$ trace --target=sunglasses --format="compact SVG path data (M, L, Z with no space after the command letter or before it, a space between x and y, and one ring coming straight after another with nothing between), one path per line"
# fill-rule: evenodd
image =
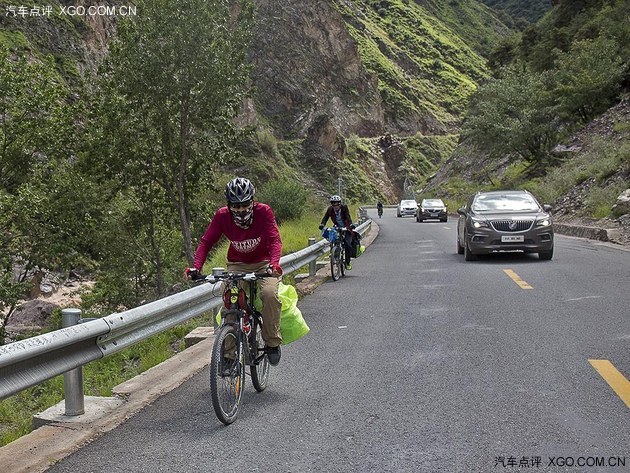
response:
M250 202L240 203L230 203L229 206L231 209L238 210L245 210L249 208L253 205L253 201L248 201Z

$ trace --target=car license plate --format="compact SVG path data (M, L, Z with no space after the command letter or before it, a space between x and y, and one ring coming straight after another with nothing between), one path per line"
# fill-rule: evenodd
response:
M522 235L509 235L505 236L502 236L501 239L502 242L507 243L524 242L524 236Z

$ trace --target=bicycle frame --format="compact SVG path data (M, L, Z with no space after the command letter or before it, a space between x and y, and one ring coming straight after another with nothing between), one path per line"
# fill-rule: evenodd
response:
M330 255L331 275L333 280L336 281L341 277L345 275L345 239L347 228L335 226L331 229L325 229L321 234L330 241ZM330 231L335 231L335 238L331 241Z
M228 273L227 277L222 278L226 285L223 292L224 308L228 310L222 316L221 326L228 324L235 325L238 334L237 345L237 359L240 359L241 354L244 354L244 363L251 366L258 364L264 356L257 353L251 354L252 348L257 349L255 343L251 344L249 339L244 344L245 334L244 323L246 317L250 316L250 330L249 335L253 334L255 338L257 326L261 325L262 314L253 307L257 289L256 279L234 278L229 276L236 273ZM245 297L245 290L237 283L240 281L249 281L249 295ZM232 321L229 316L235 316L236 320Z

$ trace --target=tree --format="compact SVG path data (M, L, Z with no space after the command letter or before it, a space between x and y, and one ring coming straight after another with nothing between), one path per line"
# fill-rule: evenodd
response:
M555 74L556 83L553 94L558 98L560 116L566 120L584 123L606 110L614 101L617 97L622 79L627 68L618 54L619 47L615 40L605 38L601 36L594 40L575 41L567 53L559 53L555 66Z
M236 130L233 119L247 91L249 72L247 53L253 17L253 6L250 0L229 1L225 0L156 0L142 2L137 9L143 14L120 24L117 38L104 69L104 99L101 110L105 154L94 165L111 179L116 179L131 189L143 211L139 213L149 231L149 241L156 236L150 229L156 222L158 209L171 209L181 231L184 253L189 263L193 261L191 234L195 195L203 194L216 166L232 149ZM153 256L160 286L161 260L158 241Z
M471 109L464 124L462 138L494 158L507 157L521 158L528 162L535 171L545 164L548 157L548 153L557 142L560 128L553 99L549 92L550 73L535 73L528 71L525 67L513 66L504 70L502 77L490 79L482 85L472 99Z
M27 285L19 281L18 277L14 276L14 259L10 251L13 247L12 243L15 237L10 225L11 215L11 196L4 191L0 189L0 345L3 345L6 334L5 329L9 319L15 310L18 302L24 295L27 289Z
M39 60L31 60L24 55L13 57L8 50L0 48L0 188L12 193L24 182L28 180L32 169L39 162L46 161L63 155L71 133L72 115L70 108L64 101L68 94L66 87L52 65L50 57Z
M72 127L77 109L67 102L68 90L48 57L41 58L11 55L7 50L0 49L0 345L4 340L6 326L19 301L26 296L30 283L27 279L33 269L57 269L76 254L68 240L68 234L58 222L68 217L70 210L52 195L59 189L49 184L56 178L55 170L58 164L67 159L77 133ZM59 204L60 213L53 213L50 203ZM78 186L75 191L80 194Z

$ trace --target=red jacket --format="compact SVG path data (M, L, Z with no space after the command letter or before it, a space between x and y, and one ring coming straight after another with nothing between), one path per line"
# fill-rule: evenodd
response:
M235 224L228 208L224 207L218 209L201 239L194 258L194 267L201 271L209 251L219 240L223 234L230 242L227 258L229 262L239 262L251 264L267 261L271 264L279 264L282 250L282 244L279 232L272 209L266 204L254 202L253 219L251 226L246 230L239 227Z

